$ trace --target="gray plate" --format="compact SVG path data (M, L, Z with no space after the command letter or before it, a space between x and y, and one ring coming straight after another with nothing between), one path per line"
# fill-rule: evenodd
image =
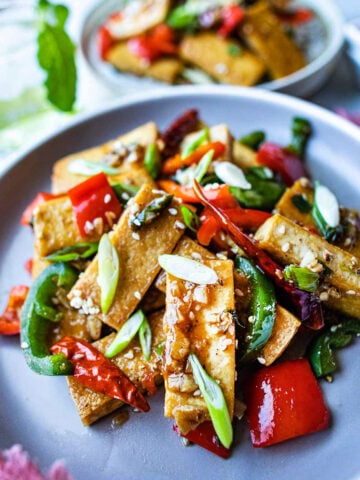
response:
M342 367L333 384L321 383L332 414L332 424L329 430L265 449L252 449L248 431L244 422L237 426L235 443L231 459L225 461L198 447L184 448L172 428L172 422L162 417L163 397L161 390L151 401L151 411L148 415L131 413L131 420L118 430L111 427L111 416L88 428L82 427L63 379L37 376L26 367L16 338L0 338L0 449L19 442L45 467L59 457L64 458L77 480L130 479L158 480L168 478L174 480L195 479L222 480L240 478L249 480L274 479L302 480L307 479L350 480L360 473L360 417L358 411L358 400L360 396L360 345L355 343L337 354ZM4 306L10 286L30 281L22 266L31 255L32 236L29 230L18 225L22 210L39 190L49 190L52 164L59 158L74 151L96 145L150 120L155 120L162 127L187 108L198 108L204 120L211 124L227 122L236 136L257 129L265 128L269 139L285 144L289 141L289 124L295 114L311 119L315 132L309 151L309 164L312 174L328 184L337 194L343 203L356 208L360 207L359 185L360 181L360 132L349 123L317 107L292 98L258 90L223 88L181 88L160 91L81 119L26 153L0 178L0 220L2 227L0 243L1 258L0 271L0 301Z

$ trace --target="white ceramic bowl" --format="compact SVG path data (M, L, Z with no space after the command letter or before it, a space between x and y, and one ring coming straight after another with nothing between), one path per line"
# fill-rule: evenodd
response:
M17 338L0 338L0 449L20 442L45 468L57 457L63 457L77 480L106 480L111 479L142 480L228 480L233 479L262 480L302 480L306 479L351 480L360 472L360 417L358 413L360 392L360 340L336 354L342 368L336 373L334 383L320 382L333 419L328 430L264 449L252 449L245 421L237 425L232 457L225 461L198 447L184 448L172 428L172 421L163 417L163 392L150 399L151 411L146 414L131 414L130 420L117 430L111 427L112 414L88 429L82 426L68 392L65 379L38 376L26 367ZM127 100L95 114L78 117L74 123L48 138L17 158L14 165L0 177L0 221L2 228L0 239L0 304L4 305L11 286L31 282L22 265L31 256L33 239L30 229L19 226L19 218L24 208L39 190L49 190L52 165L57 159L70 153L99 144L150 120L156 121L161 129L187 108L197 108L204 120L210 124L226 122L237 137L253 130L264 129L269 140L285 144L289 143L291 118L295 115L305 117L311 121L315 132L308 148L308 165L312 174L331 188L345 205L360 208L360 165L358 157L360 149L360 130L332 113L295 98L255 89L211 87L207 88L179 87L149 93L140 97Z
M323 25L325 32L324 46L320 49L320 53L303 68L292 74L283 78L258 85L258 87L302 97L306 97L314 93L321 88L333 71L340 56L343 43L343 21L341 13L333 0L296 0L293 4L308 7L314 10ZM110 65L102 61L98 56L95 39L97 29L105 20L109 14L119 8L117 0L109 0L104 2L93 2L84 18L81 33L81 51L89 67L95 75L109 86L113 88L114 92L123 93L153 88L163 88L164 84L145 78L139 78L135 76L118 72Z

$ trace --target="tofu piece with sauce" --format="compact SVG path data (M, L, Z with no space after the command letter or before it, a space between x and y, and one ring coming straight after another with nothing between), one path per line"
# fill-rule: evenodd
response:
M183 37L179 47L179 52L180 56L183 60L200 68L210 75L219 82L232 85L252 86L260 80L265 72L263 62L251 52L240 45L237 45L235 41L223 39L215 33L211 32L203 32L193 35L188 34ZM231 52L234 48L238 50L238 54L234 55Z
M143 392L154 394L155 386L162 383L161 366L161 357L156 353L155 349L164 340L162 322L164 311L162 310L149 315L148 319L152 333L152 349L149 362L143 356L142 351L137 337L120 353L113 358L112 362L119 367L132 382ZM123 402L85 387L80 384L75 378L70 376L67 379L70 392L77 409L83 425L88 426L122 406ZM111 334L94 343L94 346L102 353L104 353L108 345L114 340L115 334Z
M111 240L118 253L121 273L114 300L110 309L106 315L102 314L100 308L100 288L97 281L98 275L98 258L94 259L72 288L69 294L70 304L76 308L82 308L84 301L96 318L100 318L105 323L118 330L136 308L153 282L160 270L158 259L159 255L172 252L184 232L185 227L182 221L182 217L178 203L174 199L169 207L164 209L160 215L149 224L143 226L135 232L129 224L132 218L141 211L153 200L161 195L158 190L154 190L151 185L146 184L130 202L128 207L122 215L111 236Z
M159 81L165 82L170 84L174 84L181 73L183 69L183 63L179 58L173 57L162 57L150 63L150 64L143 59L133 53L129 50L127 42L118 42L106 52L106 61L112 64L115 68L121 72L134 74L138 76L144 76L152 78Z
M196 354L207 373L219 383L223 391L231 418L233 416L235 395L235 327L233 318L230 312L234 309L233 261L227 260L205 260L204 264L215 270L218 276L218 283L210 285L198 285L167 274L166 307L164 318L164 327L165 343L163 359L163 373L165 384L165 416L175 419L181 433L186 434L202 422L210 419L206 405L192 376L191 368L188 364L188 356L191 352Z
M321 272L325 266L327 270L324 281L325 290L320 293L320 299L333 308L343 313L360 319L360 263L359 259L338 247L331 244L319 236L303 228L280 214L276 214L268 219L257 231L255 235L258 245L283 265L294 264L303 266L315 271Z
M83 181L88 177L73 174L68 170L70 163L77 159L81 159L96 162L102 162L115 148L116 152L132 145L139 145L145 148L156 141L158 137L158 130L155 122L149 122L102 145L71 154L57 161L53 167L52 180L52 193L57 194L65 192L74 186ZM144 168L142 171L138 170L135 175L131 175L130 170L133 169L137 162L123 161L119 167L119 174L129 174L130 181L139 176L144 176ZM110 177L111 181L115 181L116 177ZM117 181L126 181L126 177L122 180L118 179ZM140 162L142 165L142 157ZM139 183L134 184L139 186Z
M245 18L240 28L240 32L244 40L252 51L264 62L272 79L278 79L291 74L302 68L306 65L305 59L301 51L285 32L280 22L270 9L269 4L265 1L258 1L253 5L246 9Z

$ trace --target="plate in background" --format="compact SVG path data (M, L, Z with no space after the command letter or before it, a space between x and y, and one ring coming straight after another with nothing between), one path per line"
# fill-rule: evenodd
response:
M313 94L324 84L331 74L340 56L343 43L343 22L341 14L333 0L296 0L293 4L308 7L315 11L320 20L321 28L314 34L319 36L322 31L323 38L322 43L312 42L306 50L310 61L305 67L290 75L279 79L257 85L266 89L303 97ZM96 46L96 33L98 28L106 19L110 13L119 10L119 0L106 0L93 4L84 19L81 31L81 50L88 65L95 75L118 93L125 93L154 88L163 88L165 84L146 78L142 78L126 73L121 73L109 64L101 60L98 54Z
M360 417L357 413L360 394L360 341L337 353L342 369L335 376L334 383L320 382L332 415L332 424L329 430L297 439L265 449L252 449L246 423L237 424L234 448L230 459L223 460L196 446L184 448L172 428L172 421L163 417L163 397L161 391L150 399L151 410L148 414L132 413L130 420L117 430L112 428L111 415L86 428L82 426L63 378L38 376L27 368L16 338L0 338L0 450L20 442L44 468L58 458L64 458L76 480L113 480L119 478L130 480L189 480L232 480L236 478L251 480L302 480L306 479L353 480L360 472ZM253 130L264 129L271 140L284 144L289 142L291 117L298 115L311 119L314 129L314 135L309 145L309 166L312 174L335 191L342 203L355 208L360 208L360 164L357 157L360 147L360 131L348 122L320 108L297 99L260 90L225 87L180 87L150 93L88 116L78 117L74 123L37 145L17 159L15 164L0 178L0 220L2 227L0 242L0 304L4 305L11 286L22 283L29 284L30 280L22 265L31 256L33 239L30 230L19 225L20 213L39 190L49 190L52 165L57 159L70 153L102 143L152 119L162 128L187 108L198 108L202 118L210 124L226 122L237 137Z

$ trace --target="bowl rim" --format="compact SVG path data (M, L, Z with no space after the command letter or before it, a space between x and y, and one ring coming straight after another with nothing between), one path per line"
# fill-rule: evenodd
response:
M142 104L154 103L161 100L182 97L188 98L193 97L235 97L241 99L251 99L260 104L264 102L289 109L293 109L296 114L306 115L315 120L324 122L346 135L359 142L360 148L360 128L333 112L310 102L287 94L256 88L238 87L215 85L209 86L180 86L175 89L167 87L147 91L140 93L133 93L116 101L111 101L102 106L87 112L81 113L68 123L55 131L47 135L10 157L8 162L0 170L0 178L4 177L8 172L25 158L44 144L78 126L94 118L108 114L114 111Z
M273 80L256 85L255 88L260 88L273 91L278 91L287 89L311 77L324 68L329 65L336 62L339 57L344 44L344 18L340 10L334 0L295 0L295 4L299 4L314 10L324 24L326 31L326 45L322 53L315 59L302 68L291 74L276 80ZM95 0L89 5L82 19L80 27L80 52L86 64L93 74L106 85L114 89L126 88L126 85L120 85L116 81L111 79L110 76L104 75L96 68L86 52L87 48L87 42L85 33L91 18L103 3ZM163 88L161 83L154 80L154 88ZM180 88L176 84L174 88Z

